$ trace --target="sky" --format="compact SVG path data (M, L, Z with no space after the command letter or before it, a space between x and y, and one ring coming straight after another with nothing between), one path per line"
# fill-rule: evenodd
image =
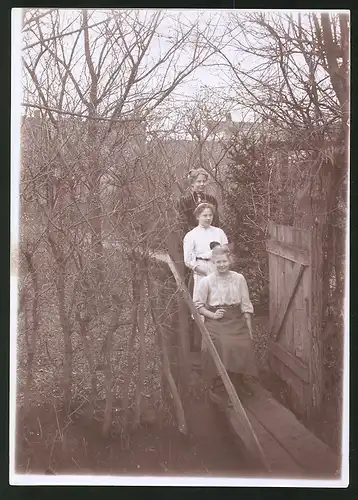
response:
M201 31L210 30L217 23L216 36L222 35L225 29L231 29L233 11L197 10L169 10L164 11L165 16L157 32L157 38L153 40L147 59L157 59L165 48L169 46L168 37L174 34L176 28L183 29L197 19ZM222 95L229 94L228 89L230 82L224 69L215 63L219 61L213 56L210 67L199 67L174 91L170 98L169 116L180 112L196 98L200 92L205 92L205 89L214 89L216 93L217 106L220 110ZM19 116L24 112L24 108L20 106L22 86L25 81L21 73L21 56L34 58L39 54L40 45L28 50L24 49L21 54L21 46L38 41L34 35L28 35L24 42L21 38L21 28L22 14L21 9L13 9L12 75L13 83L12 109L13 135L19 128ZM249 72L258 63L254 56L241 54L234 48L225 45L223 52L245 72ZM66 27L68 32L80 26L77 18L80 13L78 9L61 10L60 30ZM234 121L246 120L253 121L255 117L251 111L230 105L230 110ZM89 25L105 20L109 13L113 15L113 11L98 10L90 12ZM139 22L147 25L149 18L154 15L154 11L129 11L131 16L137 13ZM77 35L73 34L63 38L65 45L64 50L68 58ZM190 51L183 51L176 62L178 66L187 64L191 56ZM81 63L74 70L74 74L77 81L82 85L83 58ZM18 141L14 140L12 144L12 156L15 163L19 161ZM150 78L147 83L146 90L154 91L158 79ZM44 22L42 26L44 37L51 35L51 25ZM235 24L233 34L241 40L244 35L240 32L240 23ZM173 65L168 65L163 68L161 76L165 70L169 76L173 73ZM14 171L12 179L15 191L18 181L18 173ZM40 62L38 74L40 78L50 73L43 70ZM111 54L107 61L108 68L115 63ZM266 40L255 39L256 47L266 43ZM79 41L79 51L83 53L83 35ZM126 25L129 33L126 41L130 41L130 25ZM15 206L13 206L14 214L17 214ZM55 68L52 62L51 71ZM50 19L46 16L42 21ZM53 86L59 81L55 79ZM213 38L209 42L216 42ZM104 71L104 78L108 77ZM82 109L76 107L77 112ZM125 18L123 24L125 26Z
M148 59L156 60L163 51L168 45L164 37L173 36L179 22L183 26L191 24L197 17L200 13L199 29L204 31L209 29L216 23L220 23L216 31L218 36L225 28L224 18L228 16L226 12L189 10L191 11L183 11L172 11L165 11L167 16L162 22L158 30L158 38L154 39L149 52ZM194 98L203 86L220 89L227 84L223 73L222 68L215 67L215 58L211 59L212 67L199 67L182 83L176 93L187 99ZM63 27L69 26L68 31L75 29L79 22L76 21L79 11L75 10L61 11L62 18L61 23ZM101 11L97 11L91 15L90 23L96 23L102 21L108 13ZM69 54L75 40L76 34L64 37L67 53ZM177 63L179 67L188 63L191 57L190 53L183 51ZM246 65L250 68L250 59L240 56L240 64ZM23 53L27 56L31 53L38 53L40 45ZM227 48L226 53L233 61L238 56ZM144 18L149 14L145 11L142 11L139 16ZM30 43L36 42L36 38L33 36L28 38ZM78 45L81 51L83 49L82 36ZM46 26L42 28L46 37ZM173 72L172 68L169 68L169 75ZM152 83L154 87L156 83L153 78ZM78 66L78 71L83 67ZM221 16L224 19L220 22ZM152 11L149 15L154 15ZM166 65L163 70L167 70Z
M257 48L265 45L266 40L252 37L247 32L243 33L240 21L240 16L245 16L247 12L224 10L200 10L194 9L182 10L168 9L163 11L164 17L151 44L148 55L144 57L143 64L155 61L170 46L169 37L174 35L177 29L185 31L186 27L198 20L198 29L203 33L207 32L209 41L215 44L220 36L226 31L230 35L225 37L226 43L232 35L241 43L247 38ZM211 67L200 66L188 77L172 95L171 104L180 103L184 100L188 102L193 99L203 87L209 87L217 90L217 99L220 100L220 90L224 89L227 95L230 84L226 69L216 64L221 60L214 56L210 59ZM120 23L128 32L126 39L130 44L131 36L131 26L126 17L138 16L137 21L147 26L150 19L157 11L139 10L105 10L89 11L89 25L103 21L108 16L125 15L121 19ZM248 73L259 63L258 58L238 51L233 45L223 44L223 53L236 64L240 65L240 69ZM71 31L79 26L78 18L81 14L80 9L62 9L60 13L60 30ZM162 66L156 78L152 78L146 82L146 89L157 88L160 79L166 71L166 78L170 78L174 71L174 64ZM77 33L63 37L65 54L68 58L76 39ZM189 62L192 54L189 50L183 50L175 63L178 68L182 67ZM51 34L50 15L41 19L41 28L45 37ZM33 48L23 52L25 58L35 57L39 54L40 44ZM233 118L240 120L244 111L237 106L232 105ZM73 70L77 80L81 82L84 64L80 64ZM103 29L103 25L90 31L90 43L93 48L96 31ZM32 43L37 41L35 35L27 31L26 35L26 43ZM106 60L107 67L116 62L113 58L115 54L111 52ZM79 51L83 53L84 44L82 34L77 44ZM46 56L41 58L37 73L41 73L42 61L46 62ZM289 11L281 11L282 22L287 24L284 17ZM99 55L101 46L93 54L95 62ZM298 64L305 65L304 61L299 61L301 56L297 56ZM303 27L306 22L302 11ZM235 22L235 16L239 16L239 20ZM244 113L247 117L247 108ZM252 120L253 116L246 119Z

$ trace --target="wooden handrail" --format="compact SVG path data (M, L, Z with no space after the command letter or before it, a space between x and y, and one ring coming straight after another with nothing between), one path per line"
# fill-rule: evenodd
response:
M188 290L179 274L175 264L167 253L157 252L153 252L148 255L155 260L163 262L167 264L173 275L179 289L180 289L192 315L209 349L209 351L215 363L216 367L226 389L235 413L235 418L240 427L243 431L241 438L244 443L253 455L257 457L266 470L270 471L270 468L258 439L252 427L248 417L240 400L232 383L224 365L217 351L208 331L195 306Z

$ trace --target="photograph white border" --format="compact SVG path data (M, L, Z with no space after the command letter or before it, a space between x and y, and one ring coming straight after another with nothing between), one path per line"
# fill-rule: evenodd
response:
M17 357L16 352L18 293L18 279L16 266L19 237L19 195L20 161L21 87L21 41L22 9L15 7L12 11L11 88L11 238L10 256L11 278L10 285L10 364L9 463L9 479L10 485L49 485L122 486L225 486L230 487L234 486L277 487L344 488L349 485L349 336L349 262L350 254L349 250L350 234L348 221L346 229L346 265L345 298L344 359L342 430L342 448L341 477L337 479L323 480L251 477L251 478L194 477L176 476L113 476L91 475L59 475L55 476L28 474L19 474L15 473L16 421L16 361ZM283 12L278 9L242 9L246 11L258 11ZM322 10L288 9L293 12L322 12ZM348 192L347 207L347 222L350 216L350 192ZM350 14L348 10L329 10L326 12L342 12ZM350 178L350 172L348 167L348 186Z

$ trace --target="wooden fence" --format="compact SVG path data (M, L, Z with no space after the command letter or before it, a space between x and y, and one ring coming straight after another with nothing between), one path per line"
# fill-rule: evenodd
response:
M269 361L271 370L281 378L289 386L289 400L295 413L302 417L309 417L314 404L313 397L313 386L321 382L315 367L319 364L315 358L317 354L313 348L312 335L312 296L311 233L306 230L280 225L270 222L269 227L269 239L266 244L269 255L270 330L269 351Z

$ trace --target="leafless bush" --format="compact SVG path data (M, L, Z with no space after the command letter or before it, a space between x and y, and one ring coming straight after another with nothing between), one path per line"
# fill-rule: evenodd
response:
M45 388L40 372L48 379L48 388L60 396L68 414L75 399L88 400L86 415L90 421L94 416L99 398L105 398L102 431L107 436L112 425L114 398L123 398L123 428L127 427L130 401L134 402L134 425L139 425L144 408L143 399L149 389L148 378L160 372L160 359L155 352L164 348L153 332L165 327L154 322L155 312L149 303L148 290L153 279L147 253L161 247L165 249L174 229L173 194L174 175L168 160L158 154L164 139L154 133L165 112L167 99L193 71L212 55L213 49L201 43L202 34L198 29L200 17L187 24L173 23L164 12L124 11L99 12L50 10L28 10L24 16L24 38L23 69L25 115L22 126L21 216L21 246L27 267L27 278L22 274L24 285L24 323L19 332L19 344L23 342L22 328L31 335L27 352L27 382L24 392L27 407L33 385ZM203 30L220 44L221 34L217 33L214 25ZM155 50L164 36L164 51ZM162 27L166 22L171 26L167 34ZM153 132L151 141L146 140L149 128ZM170 390L176 390L173 378ZM168 365L163 369L168 379ZM27 310L32 306L31 320Z

